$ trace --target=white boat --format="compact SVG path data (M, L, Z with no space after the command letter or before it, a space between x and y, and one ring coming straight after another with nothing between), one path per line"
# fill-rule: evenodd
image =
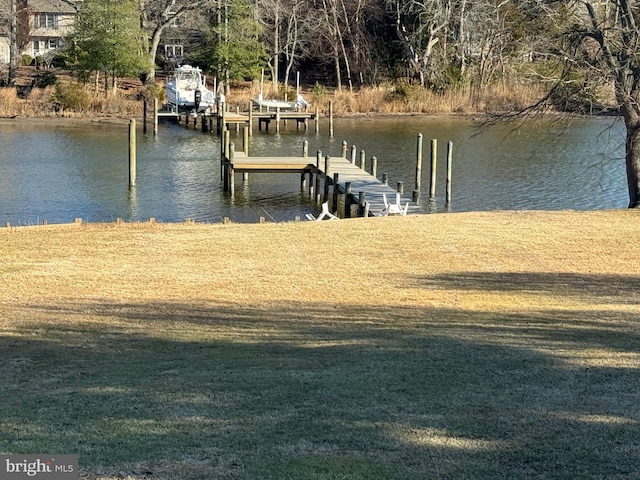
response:
M272 99L263 99L261 94L259 94L257 99L252 99L253 105L261 109L264 108L268 111L279 108L282 110L293 110L298 111L307 107L311 104L305 100L302 95L298 94L295 102L291 102L283 101Z
M212 107L215 105L215 95L214 91L208 89L206 85L206 78L202 73L200 68L189 65L183 65L175 70L175 74L167 81L166 90L167 102L172 108L183 111L188 110L193 110L200 112Z

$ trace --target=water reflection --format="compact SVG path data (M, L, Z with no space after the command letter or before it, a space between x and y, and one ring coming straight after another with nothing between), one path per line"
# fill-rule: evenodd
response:
M415 185L417 135L422 132L424 138L420 204L430 212L508 209L599 209L625 208L628 202L625 177L623 128L609 119L578 120L564 126L551 121L525 125L512 133L509 128L492 128L479 135L474 120L455 118L403 117L379 119L336 119L333 138L328 138L328 121L321 121L319 133L298 131L293 121L279 133L254 131L250 141L250 155L301 155L305 138L309 143L309 157L315 157L317 151L333 156L340 155L343 140L356 147L358 162L363 149L369 166L373 155L378 159L378 177L388 173L390 186L402 181L409 196ZM119 217L129 221L146 220L154 216L158 221L175 222L189 218L203 222L220 222L226 216L237 222L258 222L260 217L286 222L313 210L317 207L300 191L300 175L252 174L245 183L239 177L234 200L223 193L220 175L220 145L218 137L172 124L160 124L158 136L138 134L137 187L128 191L128 125L73 126L0 122L0 221L15 224L31 224L47 219L49 223L69 222L78 217L91 221L111 221ZM445 205L446 150L448 141L453 141L452 203ZM437 139L436 199L429 199L431 139ZM242 144L242 133L232 131L231 136L239 149Z

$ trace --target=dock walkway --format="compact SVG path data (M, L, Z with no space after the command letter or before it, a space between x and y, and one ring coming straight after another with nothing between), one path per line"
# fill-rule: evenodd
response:
M344 209L343 217L357 216L356 205L360 214L367 210L369 215L377 215L385 209L383 195L387 196L388 202L395 203L397 191L360 167L343 157L329 157L328 172L324 171L326 163L325 158L320 159L306 156L290 157L250 157L243 152L234 151L229 155L222 154L224 159L222 170L224 189L234 195L235 172L246 174L251 172L301 173L301 188L305 189L321 203L329 200L332 212L337 212L339 202ZM409 204L406 214L423 213L422 209L408 198L401 195L401 205ZM245 174L243 179L249 178Z

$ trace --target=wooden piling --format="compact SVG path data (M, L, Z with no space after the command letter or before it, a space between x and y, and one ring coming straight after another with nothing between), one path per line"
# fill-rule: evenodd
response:
M397 184L397 192L401 194L405 193L404 192L404 182L402 181L398 181Z
M314 117L315 125L314 123L315 133L318 134L319 132L319 110L317 106L315 109L315 113Z
M388 173L383 173L382 176L382 182L384 185L388 185L389 183Z
M228 185L230 194L233 199L235 190L235 181L234 168L233 164L235 147L233 142L229 143L228 159L229 157L228 166Z
M351 192L352 194L351 182L345 182L344 197L344 211L343 218L351 218Z
M131 118L129 128L129 187L135 187L136 181L136 120Z
M342 158L347 158L347 155L348 145L346 140L345 139L342 143Z
M249 128L244 126L243 131L243 151L246 156L249 156Z
M308 157L308 153L309 143L307 139L306 138L303 142L303 149L302 154L303 158L307 158Z
M451 203L451 194L452 172L452 160L453 142L449 140L447 151L447 157L446 180L446 203L449 204Z
M248 116L248 118L249 136L252 136L253 122L253 106L251 101L249 101Z
M376 178L377 178L377 158L376 156L372 156L371 161L371 175Z
M330 156L326 154L324 161L324 178L323 180L324 184L322 202L327 202L329 199L329 187L330 183L329 179L330 171Z
M332 213L336 214L338 207L339 184L339 174L334 172L333 176L332 209Z
M147 132L147 122L148 106L148 102L146 97L147 96L143 97L143 133L146 134Z
M356 163L356 161L357 149L355 145L352 145L351 152L351 163L355 165Z
M276 107L276 133L280 133L280 125L281 111L280 107Z
M334 130L333 109L333 101L329 101L329 134L330 138L333 138Z
M366 154L364 150L361 150L360 153L360 167L362 170L366 170Z
M316 203L320 203L321 197L320 188L321 176L321 172L322 152L318 149L316 156L316 164L315 183L314 194Z
M158 99L154 97L154 110L153 131L153 135L156 136L158 132Z
M420 133L417 138L416 164L415 188L413 192L412 198L413 202L417 204L419 201L419 197L421 186L421 174L423 154L423 135Z
M429 199L434 199L436 190L436 178L437 156L437 139L431 139L431 161L430 167L431 171L430 180L430 188Z

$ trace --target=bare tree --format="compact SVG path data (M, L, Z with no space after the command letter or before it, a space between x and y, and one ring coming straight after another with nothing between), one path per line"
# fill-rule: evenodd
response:
M547 23L549 27L543 32L545 42L539 42L539 52L555 58L561 67L560 74L552 81L545 101L552 99L554 95L572 93L590 102L599 99L593 94L602 86L612 86L620 114L626 127L626 169L629 197L629 208L640 208L640 11L636 2L629 0L575 0L562 2L554 0L528 0L521 5L533 19ZM540 102L536 107L542 106L545 102Z
M215 6L217 0L139 0L140 4L141 18L141 26L146 33L146 47L149 57L149 70L147 74L147 82L153 82L155 75L155 60L160 42L164 31L170 26L180 22L190 15L195 16L198 14L208 13L209 9Z

